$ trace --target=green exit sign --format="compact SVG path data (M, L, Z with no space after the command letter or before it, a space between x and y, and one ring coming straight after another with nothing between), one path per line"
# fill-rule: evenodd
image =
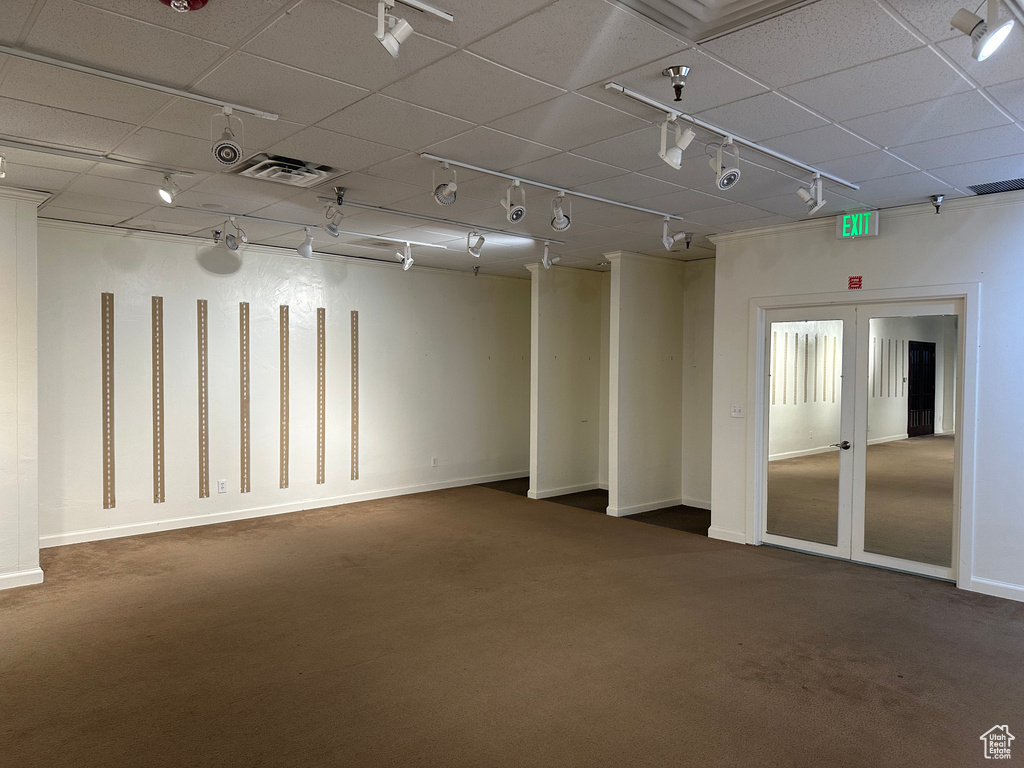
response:
M855 213L841 214L836 217L836 235L838 239L853 239L859 237L878 236L879 211L864 211Z

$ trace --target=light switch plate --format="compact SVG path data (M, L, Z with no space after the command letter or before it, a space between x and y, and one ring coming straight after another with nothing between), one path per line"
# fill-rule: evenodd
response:
M731 407L731 414L730 414L732 418L744 418L744 409L742 405L736 404L732 404Z

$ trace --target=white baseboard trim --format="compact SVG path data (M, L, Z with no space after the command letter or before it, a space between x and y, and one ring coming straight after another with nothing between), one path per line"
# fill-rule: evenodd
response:
M744 532L738 532L712 526L709 530L708 534L709 538L721 540L739 544L746 544L746 536Z
M710 500L697 499L693 498L687 498L683 497L678 503L683 505L711 511L711 504Z
M871 445L908 439L909 437L908 433L901 434L877 438L868 439L868 445Z
M819 454L839 450L830 446L825 446L807 449L773 454L769 455L769 461L773 461Z
M30 569L10 573L0 574L0 590L14 588L42 583L44 579L43 571L37 567Z
M981 578L975 577L970 579L966 588L973 591L989 595L1017 601L1024 602L1024 586Z
M618 517L623 517L682 504L684 502L679 498L669 499L624 507L613 508L610 505L607 509L607 515Z
M535 491L531 488L527 494L529 498L538 500L574 493L598 489L600 485L596 483L589 483L587 484L577 485L539 491Z
M39 547L45 548L138 535L289 513L293 512L430 491L452 488L523 477L528 472L520 471L411 486L371 491L343 496L311 500L210 514L143 522L39 536Z

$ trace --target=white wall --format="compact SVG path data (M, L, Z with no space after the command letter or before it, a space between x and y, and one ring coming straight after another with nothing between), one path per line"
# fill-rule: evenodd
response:
M335 259L304 261L284 249L254 248L239 252L236 273L216 274L199 263L222 270L236 259L228 252L190 239L47 221L39 231L40 435L40 531L45 546L286 511L525 474L529 458L529 282L523 280L414 268L407 273L394 265ZM115 399L117 507L102 509L100 462L100 293L115 293ZM164 296L166 395L166 503L153 503L150 296ZM211 498L198 499L196 299L209 300L209 359ZM251 303L251 355L252 491L239 494L239 355L238 302ZM290 488L279 489L279 356L278 305L290 305L291 445ZM327 483L316 485L316 307L327 309ZM360 311L360 480L350 481L350 310ZM229 493L218 496L214 483L226 478Z
M601 313L601 330L600 349L601 353L600 368L600 389L599 450L598 457L599 461L598 482L600 488L608 489L609 447L609 376L610 354L610 310L611 272L605 272L602 276Z
M622 516L681 503L682 474L683 306L686 267L680 262L620 252L606 256L612 263L609 407L609 514Z
M0 589L41 582L44 575L39 568L38 517L37 379L37 354L36 209L46 195L2 187L0 191Z
M753 465L756 432L753 422L751 308L759 298L844 293L849 275L862 275L865 288L851 299L880 300L900 294L946 295L942 289L920 287L967 283L980 285L980 316L966 318L974 323L978 340L976 376L962 385L966 397L976 385L975 422L970 425L975 444L974 475L962 492L974 511L973 524L961 525L960 584L969 589L1024 599L1024 513L1019 500L1024 496L1024 409L1018 408L1024 364L1024 323L1020 322L1020 290L1024 283L1024 194L1009 193L947 202L938 216L928 205L882 212L881 236L848 242L835 240L833 219L718 237L715 314L713 485L713 536L738 541L753 541L755 487ZM730 419L729 403L747 403L748 419Z
M684 267L685 284L683 293L682 454L682 503L710 510L711 499L712 385L715 260L687 262Z
M543 498L595 488L599 485L601 426L602 299L605 275L599 272L559 267L544 269L538 264L531 264L532 315L530 498Z

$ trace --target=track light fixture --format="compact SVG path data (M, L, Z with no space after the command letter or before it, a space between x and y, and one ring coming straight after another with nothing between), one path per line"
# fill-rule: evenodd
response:
M507 218L510 223L518 223L526 216L526 193L519 180L516 178L508 188L506 196L500 201L502 206L506 211ZM512 202L515 195L515 190L519 191L520 203Z
M661 140L658 155L666 164L675 169L680 170L683 154L695 137L695 133L691 127L687 127L685 131L682 130L674 116L669 115L661 126ZM668 147L668 130L670 123L673 127L675 135L673 145Z
M338 224L343 215L334 205L328 205L325 209L325 223L321 225L323 230L332 237L337 238L341 235Z
M248 240L247 236L243 230L237 224L233 215L223 224L224 240L224 245L231 251L237 251L240 244L247 244ZM234 228L235 232L233 233L228 232L229 227Z
M159 194L162 200L169 205L173 205L175 198L181 189L175 183L171 175L168 174L163 177L163 183L159 190Z
M544 250L541 263L546 270L550 269L553 264L558 264L561 260L561 256L556 255L551 257L549 254L549 243L544 243Z
M571 225L571 198L569 198L569 214L563 213L563 207L566 199L564 192L559 192L557 196L552 200L552 218L550 224L553 230L560 232L568 230Z
M467 235L467 252L472 256L479 259L481 255L481 250L485 242L484 236L476 232L469 232Z
M396 252L395 256L403 265L403 271L408 271L413 266L414 262L411 252L411 243L405 243L404 252Z
M233 115L231 107L224 107L221 113L214 115L211 119L212 152L216 160L221 164L230 166L238 163L242 157L242 145L236 141L233 124L244 130L244 126L241 119ZM224 117L224 126L219 139L214 138L216 123L219 117Z
M7 161L5 156L0 152L0 179L6 178L6 171Z
M297 254L302 258L311 259L313 255L313 237L311 232L311 228L307 226L304 230L306 236L304 242L299 246L296 249Z
M692 239L692 235L688 235L686 232L671 233L669 229L669 219L666 218L663 222L663 228L662 243L667 251L671 251L674 245L679 242L685 240L688 249L689 243Z
M726 191L732 188L740 180L741 172L738 166L739 160L739 150L737 145L733 143L731 137L727 137L717 148L716 156L710 158L709 163L716 175L716 185L719 190ZM731 153L733 157L730 164L725 164L728 160L722 158L725 153Z
M395 16L390 12L394 9L395 0L379 0L378 5L378 23L375 35L378 40L392 57L397 58L401 44L407 40L413 33L413 28L406 20Z
M999 13L999 0L988 0L986 16L984 20L970 11L962 8L955 13L951 20L951 27L959 30L971 38L972 42L972 57L980 62L985 60L1000 47L1012 30L1014 23L1013 18L1001 23L998 21Z
M796 193L807 206L808 215L813 215L827 203L823 196L822 181L820 174L815 174L808 187L802 187L798 188Z
M221 243L223 231L219 229L214 229L216 230L212 230L212 239L215 246Z
M931 195L930 198L932 204L935 209L935 213L939 215L941 206L944 200L944 195L940 194L936 195Z
M436 202L442 206L448 206L454 204L456 200L457 186L457 175L455 170L450 168L446 160L441 163L441 168L443 172L451 174L451 181L435 184L434 189L433 196ZM437 181L432 171L432 183Z
M201 9L207 4L208 0L161 0L164 4L169 6L174 11L182 13Z

